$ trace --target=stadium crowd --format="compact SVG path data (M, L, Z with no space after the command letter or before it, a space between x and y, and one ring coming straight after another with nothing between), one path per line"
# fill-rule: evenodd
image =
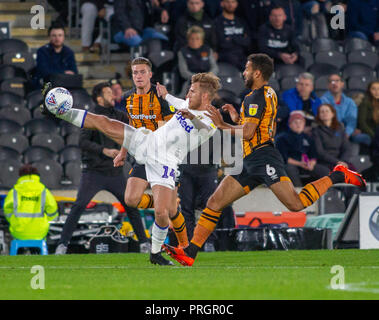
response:
M368 181L379 181L379 0L317 0L90 0L83 0L80 5L81 21L81 44L83 52L100 53L104 40L98 29L99 23L108 23L111 33L110 43L119 45L117 50L130 53L130 61L124 61L127 67L141 52L152 61L153 73L152 82L159 81L167 85L173 95L185 98L192 75L201 72L212 72L220 77L223 86L214 102L216 108L230 102L238 112L246 92L243 85L242 75L248 54L261 52L274 58L275 72L269 83L279 95L276 143L286 163L289 176L296 186L304 185L304 179L323 177L338 163L361 172ZM35 60L25 44L1 45L0 39L0 160L3 164L0 170L0 184L3 189L11 189L17 177L11 168L20 168L23 163L34 163L47 186L54 189L78 186L81 169L80 133L75 127L41 115L39 108L42 97L40 90L44 82L51 81L72 89L75 107L90 109L96 106L83 88L74 53L65 43L65 28L68 23L67 1L49 1L61 13L49 28L47 44L38 49ZM116 98L115 108L125 112L127 97L123 96L123 90L119 74L108 81ZM337 15L330 10L337 4L346 14L345 28L332 27ZM373 166L360 168L362 156L367 158ZM166 83L163 74L169 74L171 80ZM225 121L232 122L226 112ZM172 53L162 57L161 52Z

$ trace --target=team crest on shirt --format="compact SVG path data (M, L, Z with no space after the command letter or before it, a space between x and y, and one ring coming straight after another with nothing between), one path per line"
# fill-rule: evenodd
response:
M171 105L170 104L169 108L172 113L175 113L176 111L175 107Z
M258 105L256 104L250 104L248 108L248 112L250 116L255 116L257 113L258 109Z

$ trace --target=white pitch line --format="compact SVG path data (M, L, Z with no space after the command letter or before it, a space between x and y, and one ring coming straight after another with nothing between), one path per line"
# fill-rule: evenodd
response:
M175 266L166 268L167 270L172 269L183 269L187 270L196 269L248 269L246 270L253 269L323 269L332 267L330 266L196 266L192 268L188 268L180 266ZM63 270L70 269L84 269L82 270L91 269L136 269L134 268L143 269L156 269L158 266L152 266L136 267L124 265L125 266L42 266L46 269L59 269ZM29 269L33 266L0 266L0 269ZM345 268L375 269L379 269L379 266L345 266Z

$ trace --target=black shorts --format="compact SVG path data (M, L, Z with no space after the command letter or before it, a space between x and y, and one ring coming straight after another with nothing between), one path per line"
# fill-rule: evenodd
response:
M237 175L232 175L232 177L238 181L245 190L247 194L259 185L264 184L268 187L277 182L285 180L289 181L285 169L285 165L281 155L277 149L273 146L269 145L258 149L243 159L243 169L241 173Z
M132 177L140 178L147 181L145 166L146 165L135 163L132 168L129 172L129 176Z

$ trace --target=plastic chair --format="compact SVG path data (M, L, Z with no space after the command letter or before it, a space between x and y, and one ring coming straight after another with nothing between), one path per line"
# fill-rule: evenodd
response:
M17 151L14 150L17 156L16 158L11 158L5 159L0 161L0 186L3 188L8 189L12 188L17 181L19 177L18 173L20 168L22 164L18 159L17 161L18 155ZM3 149L5 148L0 148L0 150Z
M360 63L349 63L343 68L342 73L344 79L347 79L351 77L356 76L375 77L375 72L373 68L375 67L372 67L372 68L367 65Z
M30 72L35 66L35 62L33 58L33 54L28 52L10 52L3 55L3 64L13 65L17 67L21 68L27 72Z
M24 101L22 97L14 93L10 92L0 92L0 108L6 107L9 106L15 107L16 106L23 107L25 106Z
M36 146L45 147L57 153L58 152L64 147L64 140L59 134L55 133L41 133L33 136L31 140L31 144L32 146Z
M291 76L296 77L301 73L305 72L306 71L302 66L295 64L291 65L279 65L276 67L275 74L276 74L275 78L279 80L284 79L282 78L287 77Z
M349 63L361 63L366 65L370 67L371 68L375 66L376 66L379 61L378 54L374 52L370 51L360 50L356 50L358 51L353 51L349 53L347 59Z
M9 80L7 79L19 78L27 80L27 75L25 71L21 68L17 67L13 65L6 65L4 64L0 66L0 81Z
M29 50L28 46L24 41L17 39L12 38L10 39L6 39L0 40L0 54L4 54L10 52L28 52Z
M91 97L85 89L71 89L70 92L73 98L73 108L88 110L92 108L94 105L94 103Z
M16 239L11 241L10 251L10 255L13 256L17 255L19 247L20 248L39 248L40 250L40 254L43 255L48 255L48 251L46 241L44 240L20 240Z
M315 39L312 43L312 53L316 53L324 51L340 51L339 44L332 39L328 38L321 38L319 39Z
M1 108L0 109L0 118L11 120L16 122L22 126L26 123L31 120L31 115L29 110L25 107L24 107L16 105L14 106L8 106Z
M26 86L25 84L26 80L20 77L16 77L16 78L9 79L1 81L0 90L4 92L11 92L22 97L26 96L25 95L26 90Z
M342 53L337 51L320 51L322 52L317 52L315 55L314 62L317 63L325 63L330 64L337 67L339 69L340 69L346 64L347 60L345 54Z
M32 110L40 106L40 105L43 101L43 97L41 91L39 90L35 90L26 95L26 105L29 110Z
M4 134L0 135L0 146L11 148L18 151L18 153L23 153L29 146L29 141L23 134L19 133L6 133L8 134Z
M315 79L316 79L322 76L333 74L338 74L340 73L338 68L335 66L330 64L324 63L315 63L309 67L308 71L314 75Z
M41 177L41 182L46 185L47 188L52 189L59 189L62 187L61 182L63 175L63 168L57 161L49 159L43 159L39 161L37 161L32 163L34 167L36 167Z

